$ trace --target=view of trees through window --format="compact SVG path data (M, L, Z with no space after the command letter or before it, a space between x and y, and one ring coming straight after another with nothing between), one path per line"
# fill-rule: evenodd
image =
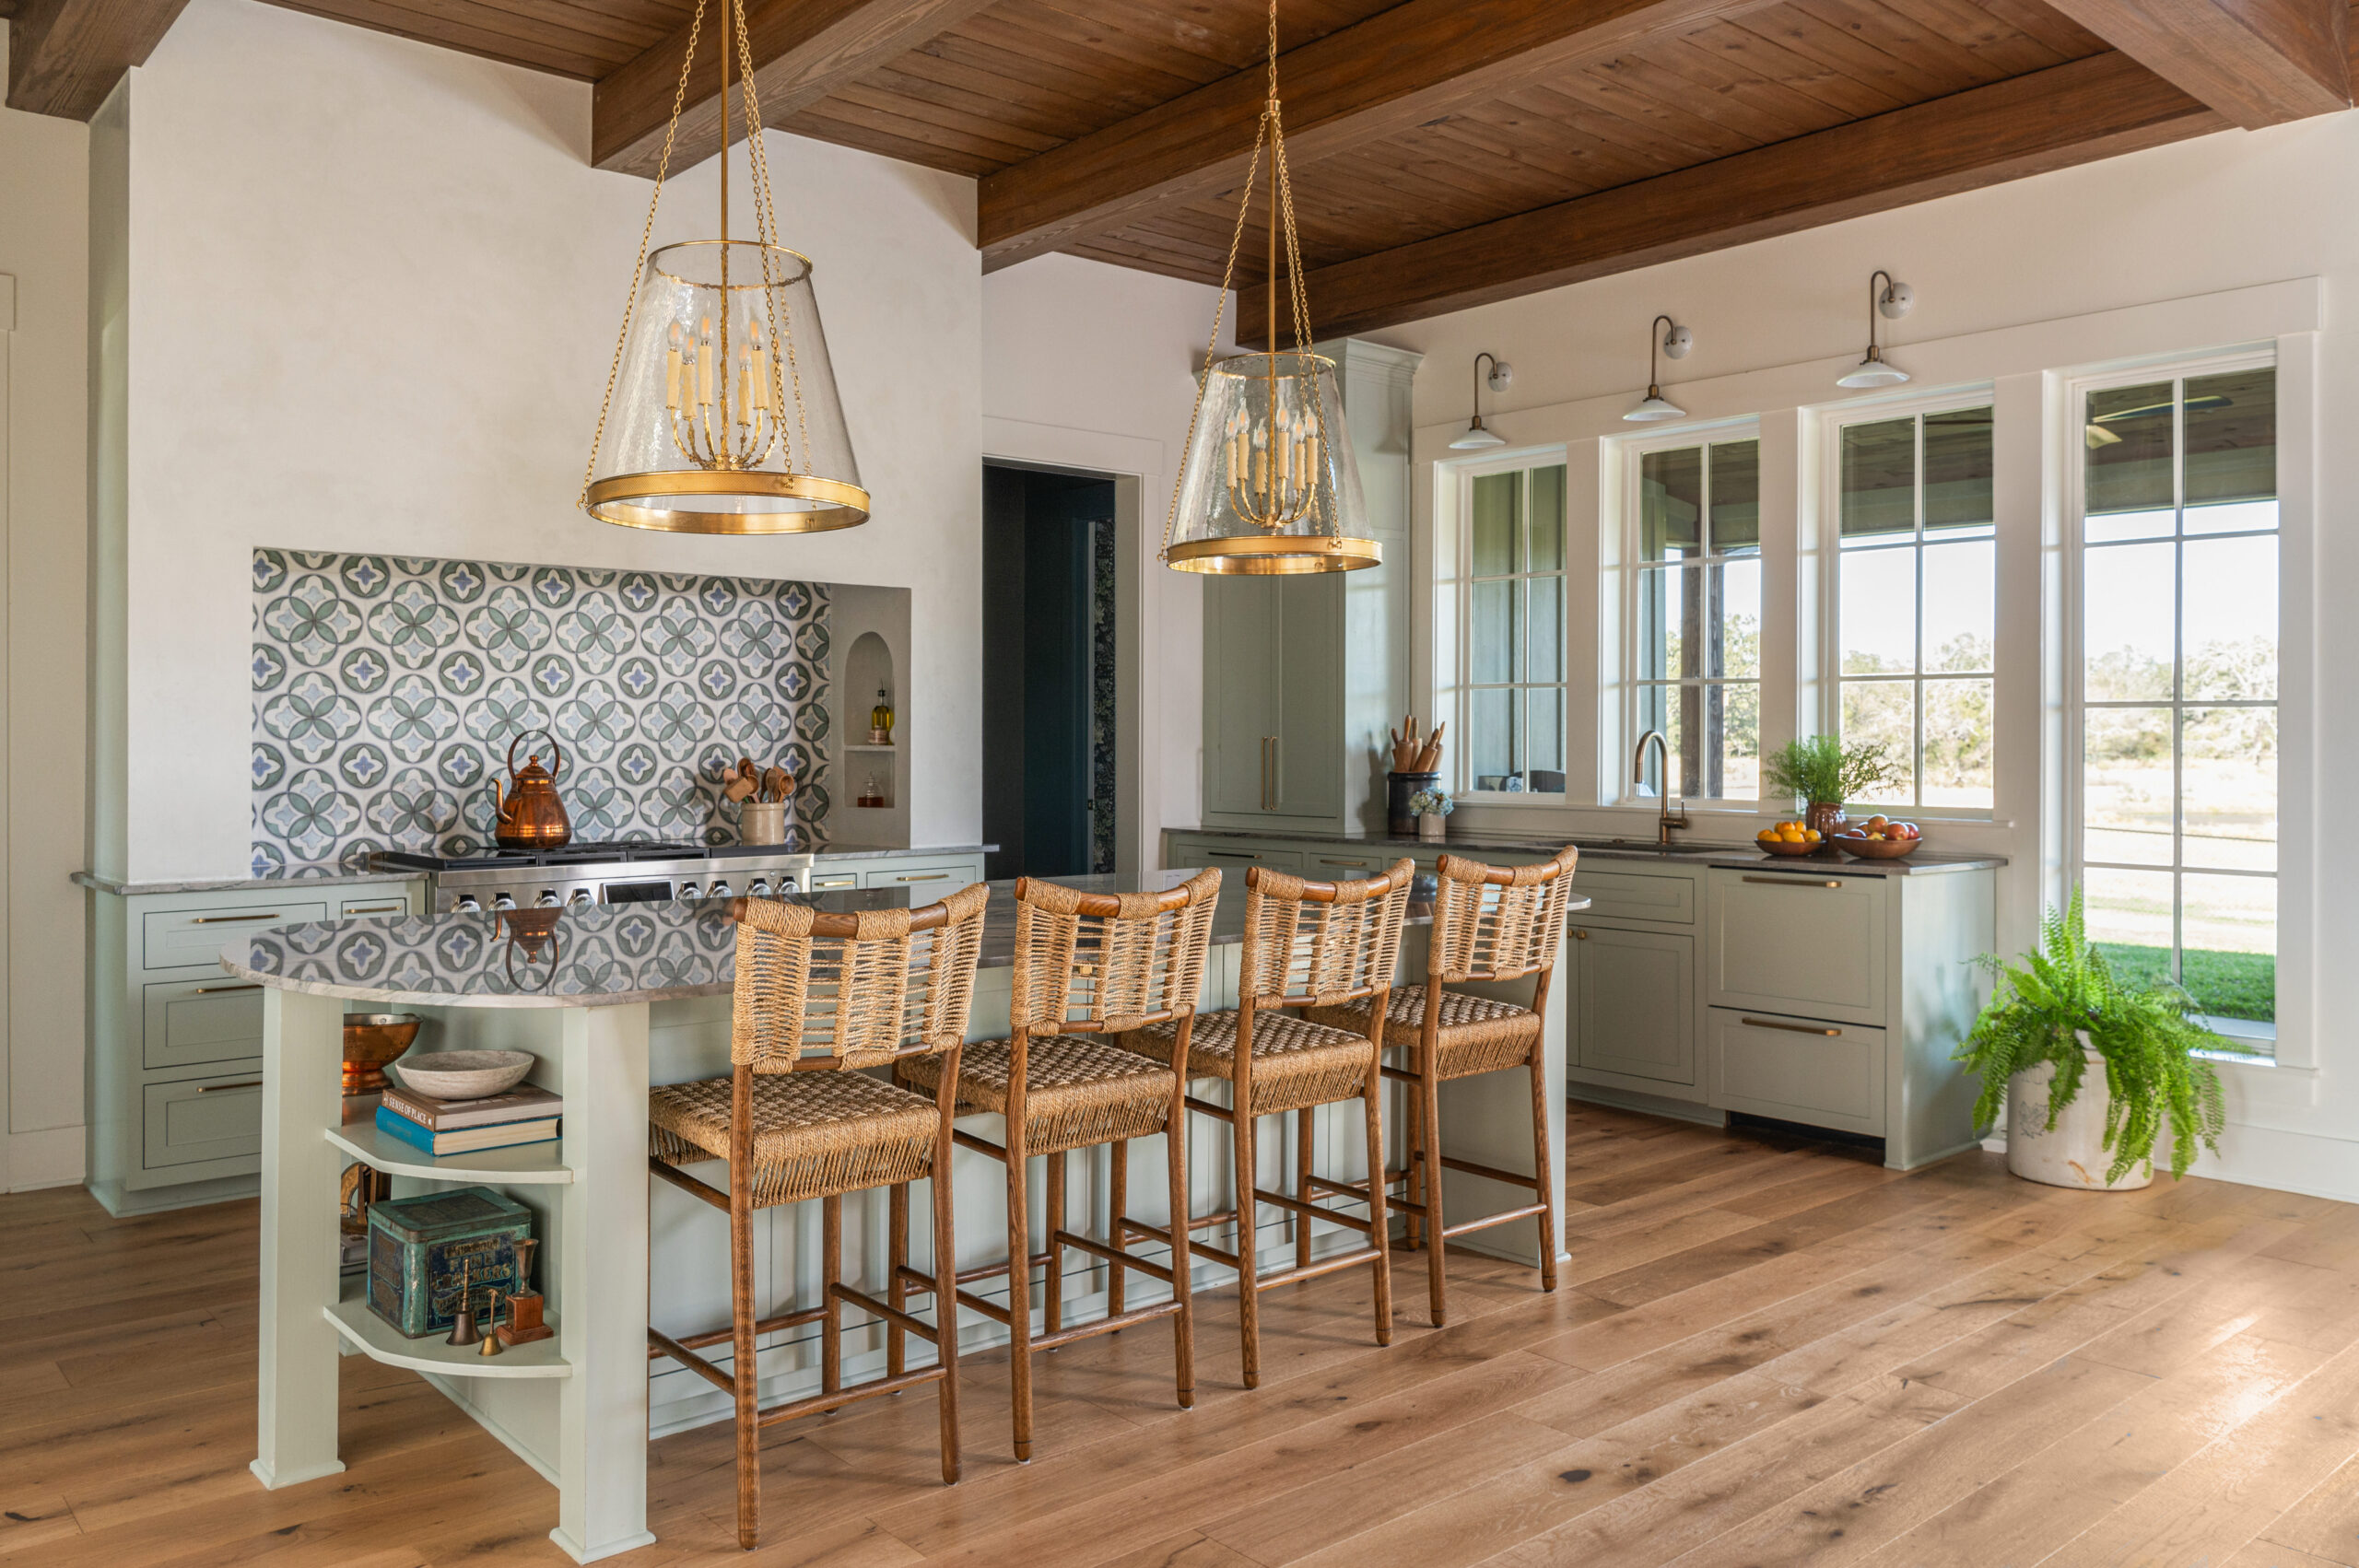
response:
M2127 974L2178 980L2215 1018L2271 1024L2275 1018L2277 819L2278 520L2274 369L2265 367L2089 391L2083 412L2084 486L2082 548L2080 851L2090 934Z
M1686 798L1751 801L1759 797L1761 590L1758 439L1749 439L1647 452L1640 457L1636 569L1634 734L1658 729L1666 735L1672 767L1666 792Z
M1471 483L1469 530L1470 567L1465 610L1468 641L1466 737L1467 783L1476 790L1561 793L1566 790L1564 721L1566 466L1561 464L1478 475Z
M1839 553L1836 598L1840 726L1845 740L1884 742L1901 766L1900 778L1871 804L1990 810L1995 802L1994 666L1996 566L1992 481L1992 409L1986 405L1846 426L1840 433Z

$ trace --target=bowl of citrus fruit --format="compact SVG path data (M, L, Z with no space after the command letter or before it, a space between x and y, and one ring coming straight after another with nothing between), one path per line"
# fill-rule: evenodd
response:
M1894 860L1903 858L1914 852L1921 844L1921 833L1916 824L1875 815L1858 823L1848 824L1833 835L1830 841L1848 854L1860 859Z
M1756 836L1756 845L1766 853L1788 856L1804 856L1818 853L1826 848L1825 839L1818 830L1811 828L1799 820L1782 822L1763 830Z

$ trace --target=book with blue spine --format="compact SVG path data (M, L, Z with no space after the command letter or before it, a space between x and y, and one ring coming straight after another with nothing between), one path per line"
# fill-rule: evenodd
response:
M438 1157L555 1141L559 1135L559 1117L547 1117L435 1132L381 1106L375 1116L379 1131L425 1153Z

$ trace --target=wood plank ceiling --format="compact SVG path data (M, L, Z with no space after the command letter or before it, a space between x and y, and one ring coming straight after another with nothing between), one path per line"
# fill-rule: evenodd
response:
M2256 128L2351 103L2347 0L1281 0L1280 38L1297 213L1320 332L1363 330L2234 126ZM1261 94L1265 14L1258 0L745 0L767 118L781 129L979 178L983 265L996 268L1052 249L1197 281L1219 278ZM593 158L604 168L652 172L694 0L277 0L294 8L595 83ZM123 64L143 59L181 0L17 0L10 103L87 116ZM677 161L707 157L718 142L710 16ZM1259 225L1244 235L1244 276L1262 271ZM1256 322L1261 305L1249 287L1240 314Z

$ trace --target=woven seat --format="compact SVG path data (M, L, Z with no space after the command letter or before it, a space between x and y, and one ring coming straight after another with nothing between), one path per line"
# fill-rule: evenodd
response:
M933 1101L858 1072L827 1072L756 1078L752 1085L754 1114L752 1206L763 1208L825 1195L922 1179L931 1174L938 1113ZM723 1078L658 1087L650 1094L651 1154L674 1166L729 1158L732 1080Z
M1168 1069L1099 1039L1071 1036L1032 1037L1027 1044L1024 1141L1029 1154L1045 1154L1160 1133L1168 1125L1170 1097ZM1002 1040L968 1044L957 1065L960 1112L1006 1113L1012 1070L1011 1042ZM931 1092L939 1085L940 1059L910 1060L902 1070L906 1082Z
M1252 1028L1252 1080L1255 1114L1267 1114L1327 1104L1361 1094L1368 1076L1370 1053L1365 1023L1356 1034L1289 1012L1273 1010L1256 1013ZM1190 1078L1235 1081L1238 1014L1232 1009L1196 1016L1190 1041ZM1121 1046L1162 1064L1169 1064L1179 1027L1174 1021L1121 1036Z
M1513 1001L1445 989L1441 993L1438 1049L1440 1075L1445 1081L1523 1065L1542 1024L1539 1014ZM1421 1037L1426 989L1421 984L1394 989L1386 1011L1384 1045L1410 1052L1410 1070L1414 1071ZM1311 1009L1308 1016L1315 1023L1365 1037L1368 1031L1370 1000L1365 1000L1345 1006Z

